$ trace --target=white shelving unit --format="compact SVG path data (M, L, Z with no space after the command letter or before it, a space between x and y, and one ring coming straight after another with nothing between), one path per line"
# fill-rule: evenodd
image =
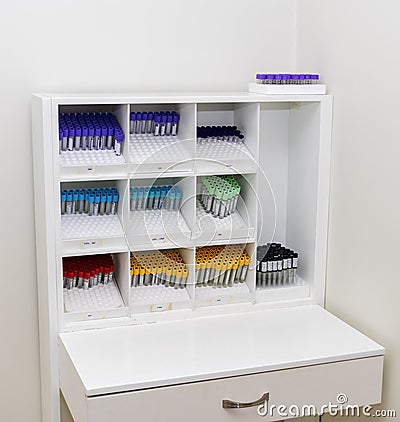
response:
M346 393L352 403L360 405L380 402L382 367L384 349L324 310L328 212L332 98L325 95L265 95L246 93L199 93L195 94L79 95L34 95L33 100L33 117L38 286L40 315L43 421L59 421L59 388L63 394L76 422L129 421L134 416L144 421L156 421L155 412L146 406L162 409L165 419L186 420L189 400L194 420L259 420L256 409L221 409L221 399L252 401L269 391L271 403L280 404L282 389L273 377L283 376L286 385L305 385L307 378L315 373L315 387L303 387L303 393L289 387L285 403L305 404L334 401L332 394ZM58 151L58 116L60 112L99 112L113 112L125 134L123 154L117 157L112 151ZM246 281L223 286L196 285L195 265L197 247L242 244L251 258ZM179 251L189 273L185 287L166 287L159 284L131 287L130 254L168 250ZM271 241L279 242L299 253L298 279L294 284L256 290L256 247ZM111 253L115 263L115 282L87 290L63 288L62 258ZM113 216L61 215L60 189L79 189L117 187L120 197L117 213ZM205 212L198 198L201 193L201 176L232 174L241 187L236 213L221 219ZM176 185L182 190L182 205L178 211L157 210L130 211L130 187ZM180 115L178 137L129 134L129 113L140 111L176 111ZM196 143L196 127L204 125L237 125L245 135L244 144L213 143L204 145ZM208 396L201 409L194 403L202 387ZM340 392L330 386L339 379ZM369 377L367 386L363 382L366 372Z

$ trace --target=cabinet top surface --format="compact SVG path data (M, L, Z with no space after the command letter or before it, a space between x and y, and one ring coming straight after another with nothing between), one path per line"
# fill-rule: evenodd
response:
M88 396L147 388L283 369L381 355L385 352L382 347L317 305L310 305L302 307L268 310L235 315L202 318L190 320L76 332L60 334L61 342L79 373Z
M137 93L44 93L34 94L34 96L51 99L61 104L92 103L92 104L107 103L119 104L140 103L191 103L195 102L199 103L226 102L304 102L314 102L322 101L323 98L330 97L329 95L265 95L246 92L161 92L157 93L153 92L141 92Z

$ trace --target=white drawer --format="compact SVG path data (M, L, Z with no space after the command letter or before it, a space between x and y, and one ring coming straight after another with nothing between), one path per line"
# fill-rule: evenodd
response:
M256 407L241 409L222 409L222 399L246 402L257 400L265 393L269 393L269 406L275 406L275 412L265 420L279 420L294 416L288 412L287 416L277 412L277 406L295 406L314 405L319 413L322 405L337 404L337 395L345 393L349 405L368 405L380 402L381 394L383 358L384 349L318 306L308 306L296 308L273 310L175 322L60 334L60 384L65 399L76 422L140 421L145 422L190 420L195 422L260 421Z

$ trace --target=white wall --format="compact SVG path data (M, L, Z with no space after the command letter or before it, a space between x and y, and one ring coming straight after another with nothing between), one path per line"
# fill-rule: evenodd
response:
M2 325L0 355L0 420L40 422L38 335L35 262L31 136L30 125L30 94L39 91L80 92L203 90L246 90L248 82L258 70L270 68L293 69L295 60L295 0L248 0L244 1L214 0L191 1L179 0L142 2L130 0L35 0L17 0L3 5L0 15L1 95L0 100L2 151L0 169L6 201L2 201L0 257L2 271L0 305Z
M334 99L333 150L328 263L327 308L386 347L383 403L381 408L396 409L400 416L400 338L399 334L400 312L400 278L397 270L400 227L400 148L399 129L400 109L397 96L400 92L400 84L396 81L400 71L400 57L399 53L400 27L397 19L400 14L400 3L395 0L378 1L370 0L337 0L333 1L309 0L299 0L297 8L297 68L318 70L327 82Z

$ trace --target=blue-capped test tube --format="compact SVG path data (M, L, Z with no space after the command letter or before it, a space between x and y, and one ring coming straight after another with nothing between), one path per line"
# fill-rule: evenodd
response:
M72 191L67 191L66 206L66 214L68 214L68 215L72 213L72 209L73 195Z
M66 206L67 194L65 190L63 190L60 192L61 204L61 213L62 215L66 214Z
M175 112L173 112L172 115L172 120L171 135L176 137L178 130L179 114Z
M164 185L161 189L161 193L160 197L159 206L160 209L164 207L164 203L167 193L167 187L165 186Z
M72 214L76 214L77 212L77 208L79 197L79 191L77 190L73 190L72 193L72 207L71 212Z
M160 134L161 118L161 114L157 112L154 115L154 136L159 136Z
M99 210L101 197L100 193L97 191L94 196L94 204L93 215L97 216L99 214Z
M102 189L100 200L99 213L100 215L104 215L106 210L106 205L107 197L106 190L104 189Z
M94 193L90 193L89 195L88 202L89 202L88 213L89 216L93 216L94 214L94 209L95 195Z
M130 209L131 211L135 211L137 207L138 197L138 189L136 186L135 188L131 187L130 190Z
M119 195L117 191L114 191L113 196L113 200L111 204L111 214L115 215L117 211L117 208L119 199Z
M144 188L142 187L140 187L138 193L137 206L137 210L141 211L141 210L145 209L144 200Z
M155 190L155 195L154 200L153 209L156 209L155 210L160 208L161 189L161 187L157 186Z
M178 211L180 208L182 196L182 191L178 188L176 188L175 193L175 197L174 208L172 208L176 211Z
M60 127L59 132L59 154L61 154L62 148L63 135L63 131Z
M85 190L79 190L79 195L78 208L77 212L80 214L82 214L84 212L85 198Z
M108 189L106 193L107 193L106 206L106 212L105 210L106 215L110 215L111 213L111 207L113 199L113 191L110 189Z
M153 209L154 204L155 192L155 188L153 187L151 188L150 188L148 196L147 208L150 210Z
M170 211L174 210L175 204L175 200L176 192L174 187L172 187L169 191L167 195L168 200L168 204L167 207L168 211Z

